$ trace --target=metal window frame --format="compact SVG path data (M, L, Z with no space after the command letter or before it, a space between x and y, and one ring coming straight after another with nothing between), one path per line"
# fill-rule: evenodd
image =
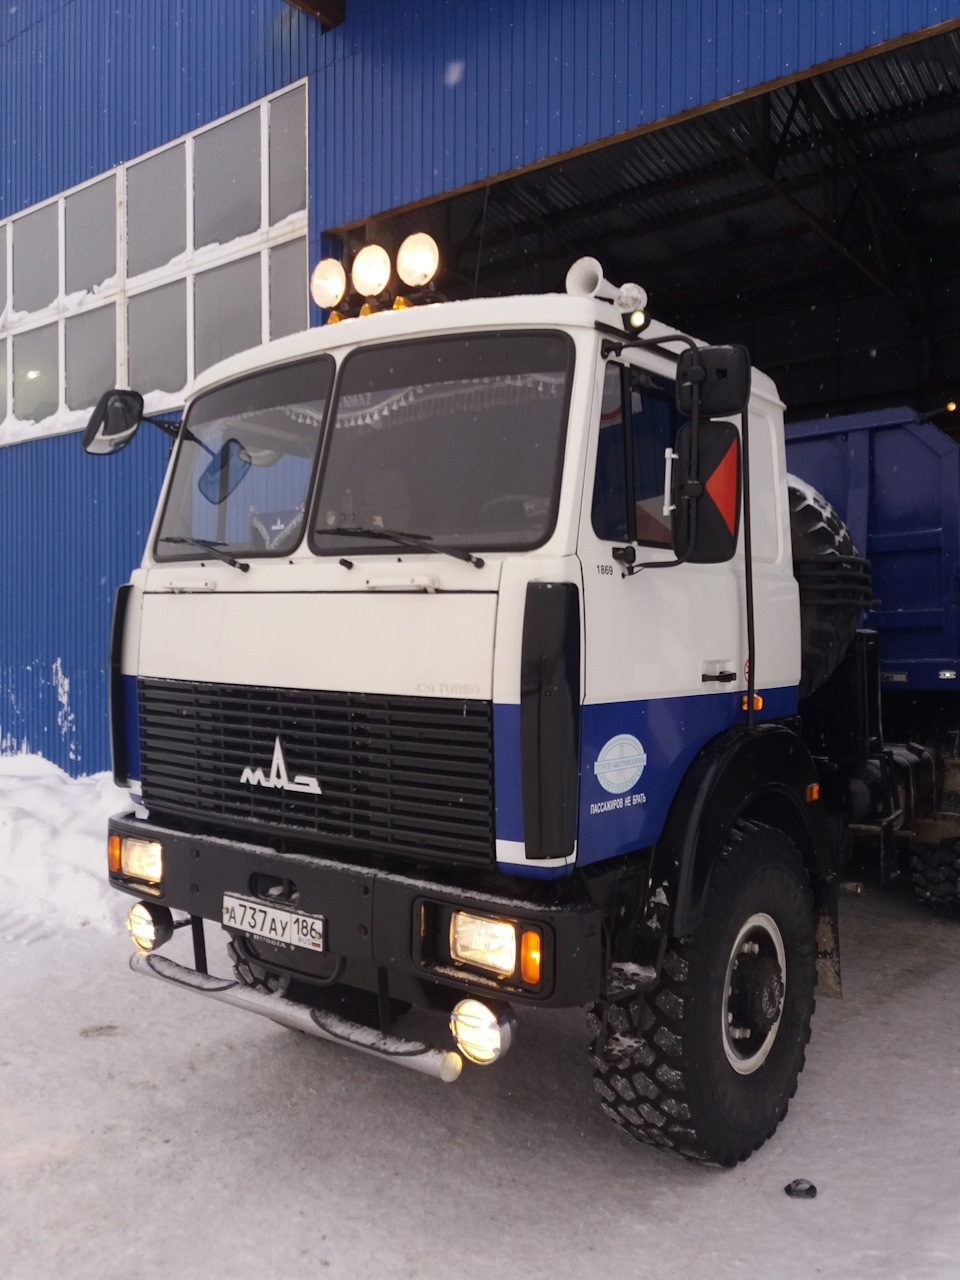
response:
M0 396L0 445L76 430L84 426L89 410L70 410L66 403L66 360L65 327L69 318L110 305L116 306L116 386L129 386L127 305L130 299L177 280L187 280L186 351L187 382L180 391L171 393L145 388L148 412L161 412L179 408L190 394L195 377L194 281L198 273L255 255L260 257L261 300L260 341L270 339L270 252L274 247L309 237L309 79L303 77L274 92L36 204L0 221L0 250L6 254L6 293L0 297L0 342L6 370L5 400ZM223 245L193 248L194 139L251 110L260 112L260 229ZM187 170L185 188L186 252L162 266L128 278L126 257L127 175L133 166L180 145L185 145ZM65 290L65 225L66 199L112 176L116 186L116 274L79 297L68 300ZM13 312L13 226L23 218L53 204L58 208L58 297L48 306L31 314ZM270 109L275 100L304 89L305 197L303 209L272 226L269 222L270 165ZM58 331L58 410L38 423L14 417L13 343L17 336L56 323ZM309 327L309 298L305 287L303 327Z

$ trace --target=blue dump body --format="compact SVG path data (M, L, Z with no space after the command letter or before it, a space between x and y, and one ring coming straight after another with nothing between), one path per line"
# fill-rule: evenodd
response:
M960 446L906 408L788 424L785 429L788 470L821 492L849 526L857 551L871 562L875 607L866 616L865 625L879 632L882 679L886 689L943 689L957 685L960 667Z

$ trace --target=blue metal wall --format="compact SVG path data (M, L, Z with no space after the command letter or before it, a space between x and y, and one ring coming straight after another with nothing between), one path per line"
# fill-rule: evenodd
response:
M560 0L347 0L347 21L324 37L317 22L279 0L23 0L0 10L0 217L7 216L308 74L312 74L315 224L318 231L525 165L959 16L959 0Z
M432 3L373 3L348 0L342 47L324 46L325 64L314 77L315 213L321 226L334 226L506 171L687 110L960 15L959 0L607 0L436 0Z
M311 251L314 261L324 251L322 231L632 129L960 15L960 0L494 0L347 0L347 21L324 37L317 22L277 0L22 0L0 7L0 217L6 217L309 74L311 106ZM105 664L112 593L139 559L165 460L164 438L147 431L116 459L86 459L75 435L0 449L0 751L39 750L75 774L108 767Z
M37 751L75 775L108 768L107 671L109 628L114 590L140 561L167 458L169 438L145 426L127 449L114 458L84 456L75 433L0 449L0 754Z

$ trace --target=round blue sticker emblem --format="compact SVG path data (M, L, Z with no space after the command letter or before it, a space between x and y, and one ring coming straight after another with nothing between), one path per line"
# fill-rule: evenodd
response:
M600 751L594 766L594 772L601 786L610 794L620 794L631 790L639 780L647 762L647 756L639 740L631 734L620 734L607 741Z

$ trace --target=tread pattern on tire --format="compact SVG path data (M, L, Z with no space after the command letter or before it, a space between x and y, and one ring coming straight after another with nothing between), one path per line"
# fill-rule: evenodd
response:
M689 1031L683 1020L689 1003L696 998L689 980L700 958L696 937L671 940L664 960L659 984L646 994L621 1003L596 1004L588 1014L588 1026L594 1037L589 1052L595 1071L594 1082L602 1110L619 1129L643 1143L672 1150L693 1161L733 1166L770 1138L788 1109L785 1101L764 1132L747 1149L719 1158L702 1140L694 1126L690 1082L692 1060ZM788 1096L793 1098L805 1061L805 1050L811 1033L808 1017L800 1047L799 1066ZM743 823L731 832L731 845L762 831L758 825ZM798 852L791 846L798 868L803 872ZM715 874L724 875L723 857ZM812 908L812 894L806 891Z
M801 589L801 677L798 694L801 701L821 687L840 664L855 636L859 615L859 608L828 607L807 603ZM824 557L855 556L857 552L849 531L837 513L822 496L788 476L788 492L793 556L795 560L809 560Z
M955 840L936 845L913 845L911 851L911 872L915 894L920 901L941 915L960 916L960 841Z

